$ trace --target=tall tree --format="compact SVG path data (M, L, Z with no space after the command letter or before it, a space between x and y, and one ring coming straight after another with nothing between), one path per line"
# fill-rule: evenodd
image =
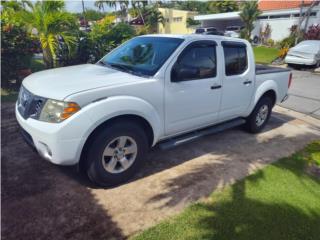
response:
M29 26L32 31L33 35L39 39L43 53L43 59L47 67L50 68L54 66L58 49L59 51L59 44L63 43L67 48L69 53L71 54L72 50L76 43L76 37L72 34L74 29L77 29L76 24L76 19L72 14L65 11L65 5L63 1L39 1L29 6L31 8L21 13L21 17L25 23Z
M104 10L102 11L106 10L104 8L105 5L108 7L114 8L116 12L117 8L117 2L115 1L101 0L97 0L98 1L95 1L94 5L100 10Z
M114 1L106 0L99 0L95 1L95 6L99 8L99 10L104 10L104 5L108 6L109 7L114 7L115 9L116 14L117 12L117 8L119 5L119 9L118 13L120 18L122 22L124 22L127 16L128 12L129 1L127 0Z
M152 8L148 9L145 15L145 26L146 24L152 33L156 33L157 31L158 25L159 23L163 25L165 24L165 20L161 12L155 7L150 7Z
M209 5L208 7L211 12L215 13L219 13L230 12L237 11L239 10L239 6L238 2L231 0L226 0L222 1L212 1L208 3Z
M259 10L257 1L246 1L242 3L241 8L240 16L244 24L243 35L244 33L244 38L250 41L251 33L254 28L254 23L257 19L258 17L261 13L261 11Z

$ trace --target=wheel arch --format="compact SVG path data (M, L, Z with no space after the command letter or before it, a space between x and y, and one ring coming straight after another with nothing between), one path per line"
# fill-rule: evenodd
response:
M273 80L268 80L264 82L263 82L258 88L255 95L253 107L254 108L258 102L262 97L269 96L273 101L273 105L277 102L278 94L278 90L277 83Z
M86 154L90 145L94 139L97 133L103 129L107 126L112 124L116 122L123 121L132 122L130 123L136 124L142 127L144 130L146 134L148 141L149 147L153 146L155 135L153 134L155 134L151 124L144 118L138 115L132 114L122 114L124 115L119 115L111 118L103 122L94 129L91 132L87 138L81 150L79 162L78 164L79 164L80 169L85 169L85 164Z

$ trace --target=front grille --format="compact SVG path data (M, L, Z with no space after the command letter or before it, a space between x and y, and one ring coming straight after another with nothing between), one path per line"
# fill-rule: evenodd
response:
M22 85L21 87L18 98L18 110L21 115L24 119L26 119L30 117L34 118L38 118L41 112L43 106L45 102L45 98L37 96L33 94L24 87Z

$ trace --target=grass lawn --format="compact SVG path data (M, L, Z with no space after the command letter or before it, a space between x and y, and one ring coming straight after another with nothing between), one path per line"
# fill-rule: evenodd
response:
M282 159L275 163L218 192L214 192L207 201L193 204L177 216L167 220L149 229L134 237L135 240L158 239L168 240L191 239L221 240L225 239L250 240L272 240L319 239L320 233L320 180L307 174L305 170L306 162L312 159L320 162L320 140L309 145L303 150L287 158Z
M278 57L278 54L279 50L275 48L270 48L263 46L259 46L253 48L256 63L265 64L269 64Z

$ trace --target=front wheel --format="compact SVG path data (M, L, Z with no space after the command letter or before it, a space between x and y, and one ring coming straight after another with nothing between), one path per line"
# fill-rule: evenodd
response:
M261 131L264 128L268 121L270 117L273 105L272 100L268 97L264 97L259 100L259 101L250 115L246 120L246 128L249 132L253 133L257 133Z
M112 124L96 134L95 138L89 148L87 156L87 174L91 181L101 186L107 187L116 186L129 180L138 170L146 154L148 147L148 141L146 135L143 130L143 128L136 124L124 121L120 121L120 122Z

